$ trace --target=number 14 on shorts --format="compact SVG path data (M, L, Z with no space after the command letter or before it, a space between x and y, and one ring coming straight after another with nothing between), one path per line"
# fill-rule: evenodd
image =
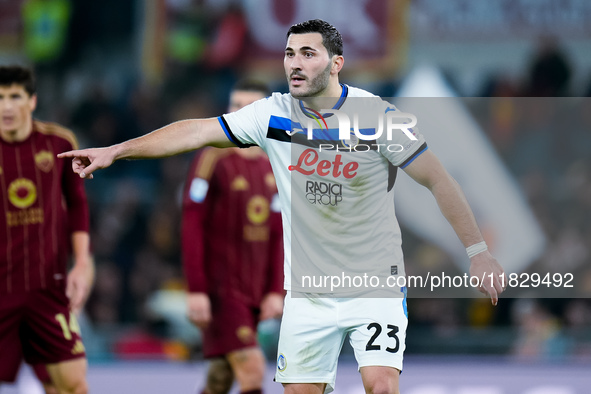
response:
M65 340L72 340L72 333L78 334L80 337L80 328L76 318L74 314L70 311L69 318L69 323L68 320L63 313L59 313L55 315L55 320L60 324Z

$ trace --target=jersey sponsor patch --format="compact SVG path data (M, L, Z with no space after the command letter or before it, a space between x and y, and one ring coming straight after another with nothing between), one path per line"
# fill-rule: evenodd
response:
M264 196L260 195L256 195L251 197L246 206L247 212L247 216L250 222L256 225L262 224L268 219L270 210L269 202Z
M202 203L206 197L209 186L209 183L205 180L201 178L194 178L191 184L189 194L191 200L196 203Z
M24 209L29 207L34 204L37 198L37 190L35 184L30 180L26 178L18 178L12 181L8 187L8 198L11 203L17 208Z

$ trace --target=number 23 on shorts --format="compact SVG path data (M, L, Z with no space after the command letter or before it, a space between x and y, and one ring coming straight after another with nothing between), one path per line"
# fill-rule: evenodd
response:
M371 323L367 326L367 330L375 330L373 334L367 343L365 350L368 351L381 350L381 345L375 345L374 342L380 335L383 329L379 323L375 323ZM399 327L394 325L388 324L387 327L388 331L387 336L391 338L394 342L394 347L386 347L385 350L390 353L395 353L399 351L400 345L400 341L397 335L399 331Z

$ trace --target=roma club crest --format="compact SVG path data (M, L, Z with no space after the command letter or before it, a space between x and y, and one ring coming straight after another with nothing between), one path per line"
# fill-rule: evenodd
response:
M37 167L44 172L47 173L53 168L54 162L54 154L46 150L42 150L35 154L34 159Z

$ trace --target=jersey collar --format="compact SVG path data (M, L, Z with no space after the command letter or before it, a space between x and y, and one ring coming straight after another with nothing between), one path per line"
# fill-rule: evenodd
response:
M342 90L340 97L336 104L331 108L337 110L341 108L345 101L348 95L348 87L346 84L340 83ZM303 101L299 99L299 104L300 108L304 115L310 118L316 119L318 114L313 112L306 107L304 105ZM325 118L329 117L333 115L333 112L325 115L323 114L321 115Z

